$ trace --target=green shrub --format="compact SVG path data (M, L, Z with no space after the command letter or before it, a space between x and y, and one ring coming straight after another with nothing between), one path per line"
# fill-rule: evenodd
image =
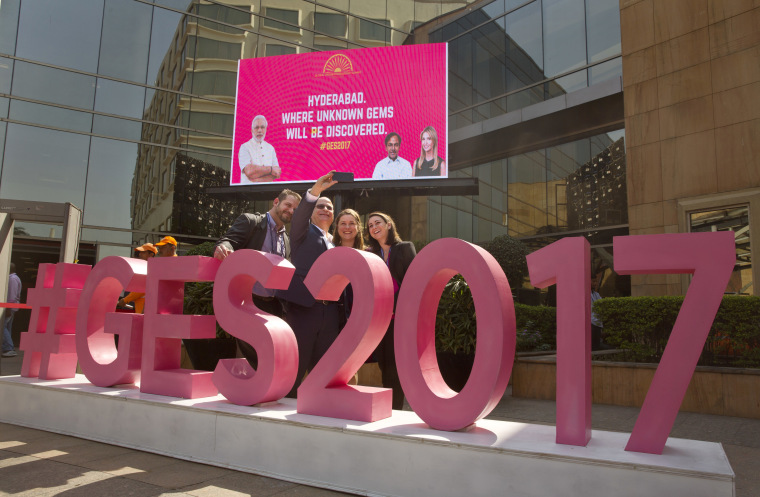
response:
M213 315L213 282L190 282L185 284L185 290L183 310L183 314L200 315ZM198 255L212 257L214 252L215 242L207 241L193 247L184 254L186 256ZM229 338L230 336L216 323L216 334L217 338Z
M630 350L629 359L638 362L658 362L663 353L683 300L684 296L666 296L662 297L640 297L604 298L595 303L594 310L604 325L605 342L613 346ZM760 367L760 297L724 296L704 347L699 363L703 365L729 365L743 367Z
M475 349L477 329L474 302L468 285L461 275L457 275L448 282L443 291L436 316L436 350L456 353L471 354ZM517 331L517 351L551 350L556 348L556 309L552 307L534 306L515 304Z
M482 247L490 253L500 265L506 276L513 292L517 289L522 287L523 282L528 273L526 257L530 251L528 247L522 242L508 235L499 235L489 242L483 243Z

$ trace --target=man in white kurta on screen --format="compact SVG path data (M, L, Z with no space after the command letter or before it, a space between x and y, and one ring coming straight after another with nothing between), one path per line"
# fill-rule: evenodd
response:
M268 124L266 118L262 115L257 115L253 120L251 125L252 133L252 139L241 145L239 149L239 166L241 170L241 184L250 184L260 182L269 182L279 178L281 173L274 147L264 140L266 133Z
M372 180L399 179L407 179L413 177L413 170L411 164L406 160L399 156L399 152L401 143L401 138L398 133L392 132L385 136L385 145L388 156L377 163L372 175Z

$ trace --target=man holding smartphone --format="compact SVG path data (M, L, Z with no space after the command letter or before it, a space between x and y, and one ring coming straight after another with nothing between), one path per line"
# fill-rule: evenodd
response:
M285 319L293 330L298 343L299 361L296 383L288 396L295 397L297 389L307 371L311 370L337 337L340 330L339 324L340 314L338 303L333 301L316 300L304 284L304 279L318 257L327 250L334 247L329 232L334 216L333 204L329 198L321 197L322 192L337 183L330 172L320 178L306 193L293 215L290 234L291 252L291 262L296 268L288 290L279 290L275 293L282 303L285 311Z

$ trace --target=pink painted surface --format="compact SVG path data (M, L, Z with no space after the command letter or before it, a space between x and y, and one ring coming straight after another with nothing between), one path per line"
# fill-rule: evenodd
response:
M557 347L556 442L569 445L586 446L591 438L591 419L592 393L591 370L590 273L590 245L584 237L561 239L527 256L531 284L539 289L557 284Z
M351 284L354 297L353 307L348 321L336 340L300 386L297 393L297 411L301 413L371 422L391 416L392 393L391 389L362 386L349 386L347 383L379 344L389 325L393 309L393 282L387 267L381 259L373 254L344 247L337 247L322 254L313 265L305 280L306 286L317 299L328 300L338 300L347 284Z
M75 321L79 299L91 266L65 263L40 264L35 287L28 290L27 302L32 308L29 330L21 334L20 349L25 351L20 376L52 380L75 377L77 359L75 339Z
M613 242L615 270L620 274L672 274L681 273L694 274L662 357L625 450L657 454L662 453L708 335L734 267L736 256L734 234L730 232L711 232L614 237Z
M247 249L234 252L223 261L216 275L213 298L214 311L221 326L230 334L248 343L256 350L258 361L257 370L253 369L245 358L221 359L214 372L212 379L221 394L235 404L247 405L278 400L290 391L296 379L298 363L298 350L295 335L287 323L280 318L259 310L252 301L252 289L257 280L268 289L287 289L295 269L289 262L280 256Z
M375 164L388 156L383 140L388 132L396 132L402 137L399 155L411 164L421 153L420 135L425 127L431 126L436 130L438 141L438 156L447 161L447 44L395 46L298 54L240 60L239 64L231 172L231 185L240 184L239 152L241 145L252 139L251 122L256 115L264 115L268 122L265 141L274 147L282 174L278 182L312 181L331 170L354 172L356 179L371 179ZM309 96L360 94L362 102L330 103L309 104ZM361 136L327 136L328 128L338 126L347 131L361 125L375 125L370 134ZM310 111L312 115L303 122L292 123L289 118L292 113ZM379 109L392 110L392 116L381 117ZM323 129L322 137L312 136L312 129ZM346 114L335 115L335 111Z
M398 296L395 320L395 352L400 381L410 406L431 428L442 430L459 430L488 415L501 399L507 386L513 363L516 341L516 330L514 308L509 284L501 268L491 255L482 248L459 239L446 238L434 241L425 247L411 263ZM472 292L477 316L477 343L473 368L465 387L458 394L445 383L438 367L435 349L435 322L438 303L445 284L457 273L461 273L468 283Z
M114 313L119 297L124 290L144 293L147 269L146 261L138 259L112 256L102 259L89 274L83 290L76 318L76 349L81 369L90 382L97 386L108 387L117 384L131 384L139 381L141 365L143 322L143 314ZM118 351L115 344L114 334L119 336Z
M196 281L213 281L221 261L214 258L199 256L155 258L148 261L148 274L146 286L146 301L144 311L143 355L140 388L141 392L185 398L199 398L217 395L218 391L212 381L212 372L181 369L181 339L214 338L216 318L212 315L183 315L184 283Z

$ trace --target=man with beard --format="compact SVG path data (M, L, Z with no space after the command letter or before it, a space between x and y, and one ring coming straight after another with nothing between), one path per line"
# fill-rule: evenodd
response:
M246 248L279 255L287 259L290 259L290 243L288 235L285 230L285 224L290 222L294 212L301 200L301 196L297 193L287 189L282 191L274 201L271 209L264 214L254 213L245 213L239 216L225 234L217 243L214 254L215 259L223 260L235 250ZM264 288L258 281L253 289L253 302L261 310L279 317L283 316L282 306L275 296L274 291ZM257 363L255 350L246 342L236 339L239 347L244 356L255 369Z

